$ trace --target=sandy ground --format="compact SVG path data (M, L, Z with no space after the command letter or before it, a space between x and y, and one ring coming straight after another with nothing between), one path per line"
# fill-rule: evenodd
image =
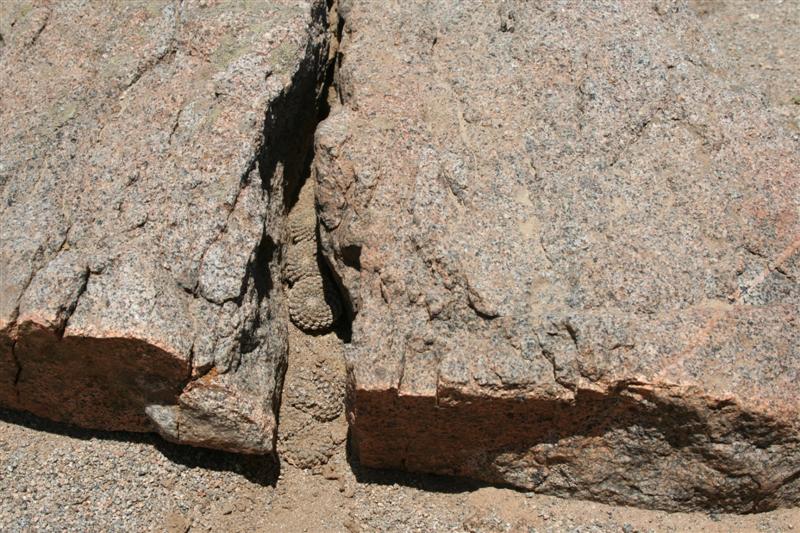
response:
M179 533L190 531L275 531L308 532L406 531L533 532L757 531L774 532L800 530L800 508L747 516L658 512L536 495L451 478L369 470L347 457L346 424L341 406L344 389L340 340L333 334L309 338L292 327L290 361L282 407L281 434L278 444L280 463L264 457L248 457L169 444L154 436L81 430L16 413L0 411L0 531L160 531Z
M753 515L710 515L699 513L668 513L554 498L442 477L370 471L346 455L346 424L341 404L344 391L341 340L333 334L309 338L293 328L290 338L291 352L281 413L278 464L269 458L247 457L168 444L155 436L86 431L48 422L23 414L0 411L0 531L309 531L377 531L650 532L800 531L800 508ZM800 0L728 1L692 0L709 32L732 63L734 80L759 92L791 128L800 129Z
M76 430L4 412L0 426L0 531L294 531L493 531L536 532L755 531L774 532L800 530L800 509L776 511L757 515L708 515L697 513L666 513L547 497L438 477L368 471L348 462L340 449L320 474L285 463L275 466L271 461L170 445L155 437Z

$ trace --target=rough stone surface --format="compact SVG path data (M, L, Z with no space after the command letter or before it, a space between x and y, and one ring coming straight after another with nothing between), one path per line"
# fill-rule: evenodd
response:
M179 442L251 453L271 453L275 436L275 401L286 360L287 320L276 249L285 230L284 189L298 177L317 114L316 107L329 56L325 1L230 2L153 0L146 2L95 3L7 1L0 8L0 220L0 405L92 428L158 432Z
M796 0L781 0L760 4L748 3L737 0L691 0L690 4L696 11L702 23L719 49L729 60L732 68L729 72L738 80L742 87L756 91L764 98L775 114L785 120L789 128L800 133L800 88L798 82L800 75L797 47L800 42L800 8Z
M356 315L347 355L352 448L364 465L469 476L541 492L659 508L757 511L800 503L800 139L762 95L731 74L729 60L684 2L575 1L347 2L339 6L345 22L337 81L339 103L317 130L315 165L322 247Z

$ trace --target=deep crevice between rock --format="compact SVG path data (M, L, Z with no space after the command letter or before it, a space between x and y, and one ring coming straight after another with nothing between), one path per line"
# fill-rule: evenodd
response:
M19 394L18 384L20 380L22 373L22 366L18 356L17 355L15 350L16 348L16 340L12 340L10 344L10 352L14 363L16 367L15 371L13 384L15 393L18 401L20 392Z
M194 356L177 405L186 418L195 420L194 437L175 436L177 420L168 413L164 420L168 439L199 446L223 448L242 453L275 455L275 426L279 423L280 397L287 367L287 355L279 329L285 327L284 300L279 275L282 260L283 231L288 207L299 186L309 176L313 137L318 121L319 102L328 68L327 27L328 13L324 3L314 2L312 8L305 50L291 79L280 94L271 100L265 110L262 141L240 183L239 194L256 179L263 192L264 223L258 240L253 245L238 297L221 302L210 302L221 305L231 302L240 308L248 297L251 308L239 313L241 324L232 340L234 348L222 360L218 357L201 367L193 368L199 363ZM232 408L249 425L239 436L233 429L239 422L204 411L198 400L203 394L219 395L221 389L231 400L248 398L256 402L251 407ZM274 358L274 367L265 373L258 368L263 357ZM184 289L188 294L208 300L197 289ZM235 202L228 216L236 209ZM211 425L222 428L223 434ZM271 435L271 446L266 442Z
M344 416L344 387L345 379L343 351L351 337L352 307L337 274L322 253L319 216L317 216L316 231L317 242L316 263L322 277L334 283L339 302L343 308L332 327L315 331L305 331L287 320L289 349L288 360L280 396L278 428L278 450L281 460L300 468L315 470L329 466L335 455L342 451L347 439L347 426ZM344 21L338 16L338 2L328 0L325 20L328 31L329 46L322 76L322 84L313 106L315 113L311 127L303 131L299 138L296 163L302 163L290 169L285 169L281 186L283 193L283 216L287 221L294 210L307 210L309 187L316 187L315 160L315 136L320 123L326 119L337 102L336 72L341 58L339 47ZM293 243L287 226L276 249L280 257L276 263L281 273L279 284L286 291L287 303L290 289L295 287L297 282L284 279L287 251L299 243ZM314 199L314 207L319 214L319 207ZM355 251L355 262L360 254Z
M336 73L340 65L342 56L339 47L345 22L338 12L338 0L327 0L327 11L325 19L329 34L328 61L324 68L325 75L322 88L313 106L307 106L316 112L311 127L299 132L297 146L293 152L296 157L284 168L283 183L284 215L288 215L298 200L300 191L309 179L314 179L313 168L315 157L314 138L318 125L330 115L332 99L338 99L338 90L336 86ZM331 329L343 343L350 343L352 332L353 306L339 276L334 269L320 253L319 265L324 274L335 282L340 300L344 308L342 314ZM353 250L351 257L354 264L360 265L360 250ZM267 169L274 169L274 163L267 165ZM300 122L306 124L307 116Z

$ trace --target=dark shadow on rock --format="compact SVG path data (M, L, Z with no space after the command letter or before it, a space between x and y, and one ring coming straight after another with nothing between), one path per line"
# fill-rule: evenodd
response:
M0 409L0 421L25 427L37 431L59 434L73 439L88 440L96 439L105 441L128 442L151 445L172 462L193 468L202 468L215 471L225 471L237 473L251 482L264 486L275 486L280 472L279 462L271 455L264 456L246 455L170 443L151 433L139 433L115 431L91 430L45 419L23 412Z
M413 473L393 470L374 469L361 465L358 461L351 458L348 462L358 482L382 485L402 485L423 491L450 494L455 494L472 492L481 488L491 486L498 486L474 480L443 475Z
M605 392L580 389L573 400L500 398L468 396L455 389L439 389L440 396L398 396L394 390L347 392L348 412L359 406L356 426L350 428L348 457L352 465L359 454L370 463L391 468L478 477L495 486L508 486L505 470L516 469L519 489L538 492L546 478L546 494L668 511L712 511L744 514L774 510L798 498L798 461L796 428L782 420L748 410L729 399L717 399L665 387L623 382ZM635 487L642 481L659 480L661 501ZM788 472L788 476L769 477L769 472ZM534 458L532 449L546 450ZM595 483L602 476L603 484Z
M225 471L234 472L259 485L275 487L280 473L280 465L273 455L246 455L203 448L199 448L174 444L154 437L153 444L155 448L171 461L189 467L218 471Z
M273 100L266 112L266 118L264 126L264 143L258 159L262 186L270 195L274 190L273 179L280 178L282 187L285 212L294 204L302 184L308 177L311 166L313 135L319 120L320 108L326 92L323 87L328 70L327 65L327 47L320 48L313 42L309 42L304 58L294 75L288 89ZM317 6L320 12L312 14L312 18L327 21L327 14L321 6Z
M351 432L348 428L347 448L346 453L347 461L358 482L382 485L400 485L424 491L451 494L471 492L484 487L495 486L478 480L453 476L419 473L397 470L372 468L361 465L351 445Z

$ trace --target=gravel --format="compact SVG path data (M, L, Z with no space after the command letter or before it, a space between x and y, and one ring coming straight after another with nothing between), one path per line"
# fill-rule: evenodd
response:
M800 510L783 510L757 515L708 515L696 513L668 513L541 496L444 477L367 470L347 458L343 448L317 473L285 463L277 465L270 458L248 457L169 444L154 436L80 430L15 413L0 410L0 531L297 531L399 531L542 532L751 531L790 532L800 521Z

